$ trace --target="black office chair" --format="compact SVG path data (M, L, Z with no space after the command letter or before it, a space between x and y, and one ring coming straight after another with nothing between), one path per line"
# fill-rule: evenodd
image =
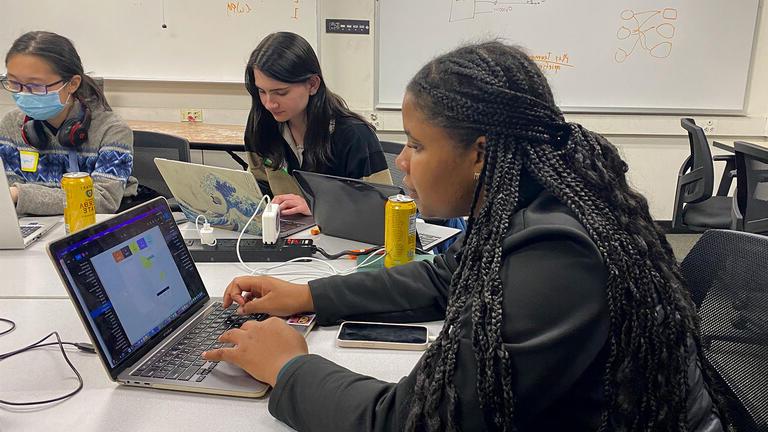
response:
M690 154L683 163L678 174L672 223L672 229L684 229L701 232L713 228L730 228L732 199L728 194L733 178L735 177L733 155L717 156L713 159L707 139L702 128L696 125L693 119L683 118L680 125L688 132L690 147ZM726 168L715 196L712 195L714 183L714 170L713 161L726 161Z
M746 142L738 141L734 143L737 178L737 187L732 208L733 218L732 229L754 233L768 234L768 149Z
M145 131L134 131L134 147L133 176L139 181L139 194L134 197L126 197L121 204L121 211L159 196L163 196L167 198L173 211L180 210L170 190L161 175L154 161L155 158L162 158L186 162L190 162L190 155L189 142L184 138L164 133Z
M397 166L395 160L404 147L405 144L387 141L380 141L389 170L393 181L393 185L403 187L403 180L404 174Z
M768 351L768 257L768 237L729 230L709 230L704 233L681 264L681 271L701 319L702 344L705 358L719 375L721 387L727 393L731 417L738 431L764 431L768 430Z

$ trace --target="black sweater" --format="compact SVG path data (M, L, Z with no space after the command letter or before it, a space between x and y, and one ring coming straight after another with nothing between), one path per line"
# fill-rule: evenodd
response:
M381 146L375 133L366 123L354 118L339 118L335 122L330 138L331 144L331 160L329 165L319 167L309 166L305 157L301 165L287 141L280 135L278 145L282 146L285 159L282 169L275 170L270 161L251 150L247 150L249 169L259 183L262 192L272 195L278 195L291 193L301 195L301 191L291 175L294 170L302 170L343 177L368 180L377 183L391 183L387 162Z
M287 164L287 169L290 174L294 169L307 170L324 174L357 179L368 177L375 173L388 169L387 163L380 143L374 131L366 124L354 118L340 118L335 121L335 125L330 137L331 142L332 160L330 166L320 167L311 167L307 166L305 157L304 163L300 166L296 156L286 141L281 139Z
M516 396L516 420L519 430L552 431L597 430L602 404L602 375L605 368L609 322L605 292L606 270L598 250L581 225L562 204L549 194L542 193L514 217L512 228L503 243L503 265L501 272L504 288L502 337L513 362L513 391ZM269 409L274 416L300 431L403 431L415 380L415 369L398 383L387 383L354 373L318 356L301 356L285 367L270 398ZM320 325L330 325L344 319L360 319L372 321L419 322L444 319L451 276L457 267L460 241L445 254L435 258L434 263L417 262L387 270L321 279L309 283ZM462 337L457 357L455 381L459 398L459 417L463 431L486 430L476 392L476 365L471 340L471 322L468 309L461 316ZM692 390L689 417L693 431L722 431L718 420L712 413L711 399L702 385L699 368L693 361L691 375Z

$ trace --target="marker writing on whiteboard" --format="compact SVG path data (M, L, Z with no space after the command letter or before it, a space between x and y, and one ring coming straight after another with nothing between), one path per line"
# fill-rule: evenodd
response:
M165 0L162 0L162 23L161 28L166 29L167 29L167 27L165 17Z

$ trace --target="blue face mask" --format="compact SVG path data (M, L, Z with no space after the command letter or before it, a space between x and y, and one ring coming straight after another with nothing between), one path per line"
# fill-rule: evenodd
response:
M61 113L67 103L61 104L59 93L61 89L58 90L50 92L44 95L36 95L29 93L13 93L12 95L17 105L26 115L35 120L47 120Z

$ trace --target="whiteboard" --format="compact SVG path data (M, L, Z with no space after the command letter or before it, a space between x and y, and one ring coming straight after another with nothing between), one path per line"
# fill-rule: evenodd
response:
M33 30L48 30L65 36L73 41L83 62L85 71L109 79L141 79L167 81L243 82L245 67L250 54L264 36L275 31L289 31L302 35L317 50L318 33L317 0L252 0L234 1L208 0L40 0L31 1L2 0L2 24L0 28L0 51L4 56L14 40L25 32Z
M466 43L501 38L504 42L522 46L545 72L560 107L569 112L706 112L743 113L760 0L420 0L379 0L377 11L377 108L400 108L405 87L417 70L433 57Z

